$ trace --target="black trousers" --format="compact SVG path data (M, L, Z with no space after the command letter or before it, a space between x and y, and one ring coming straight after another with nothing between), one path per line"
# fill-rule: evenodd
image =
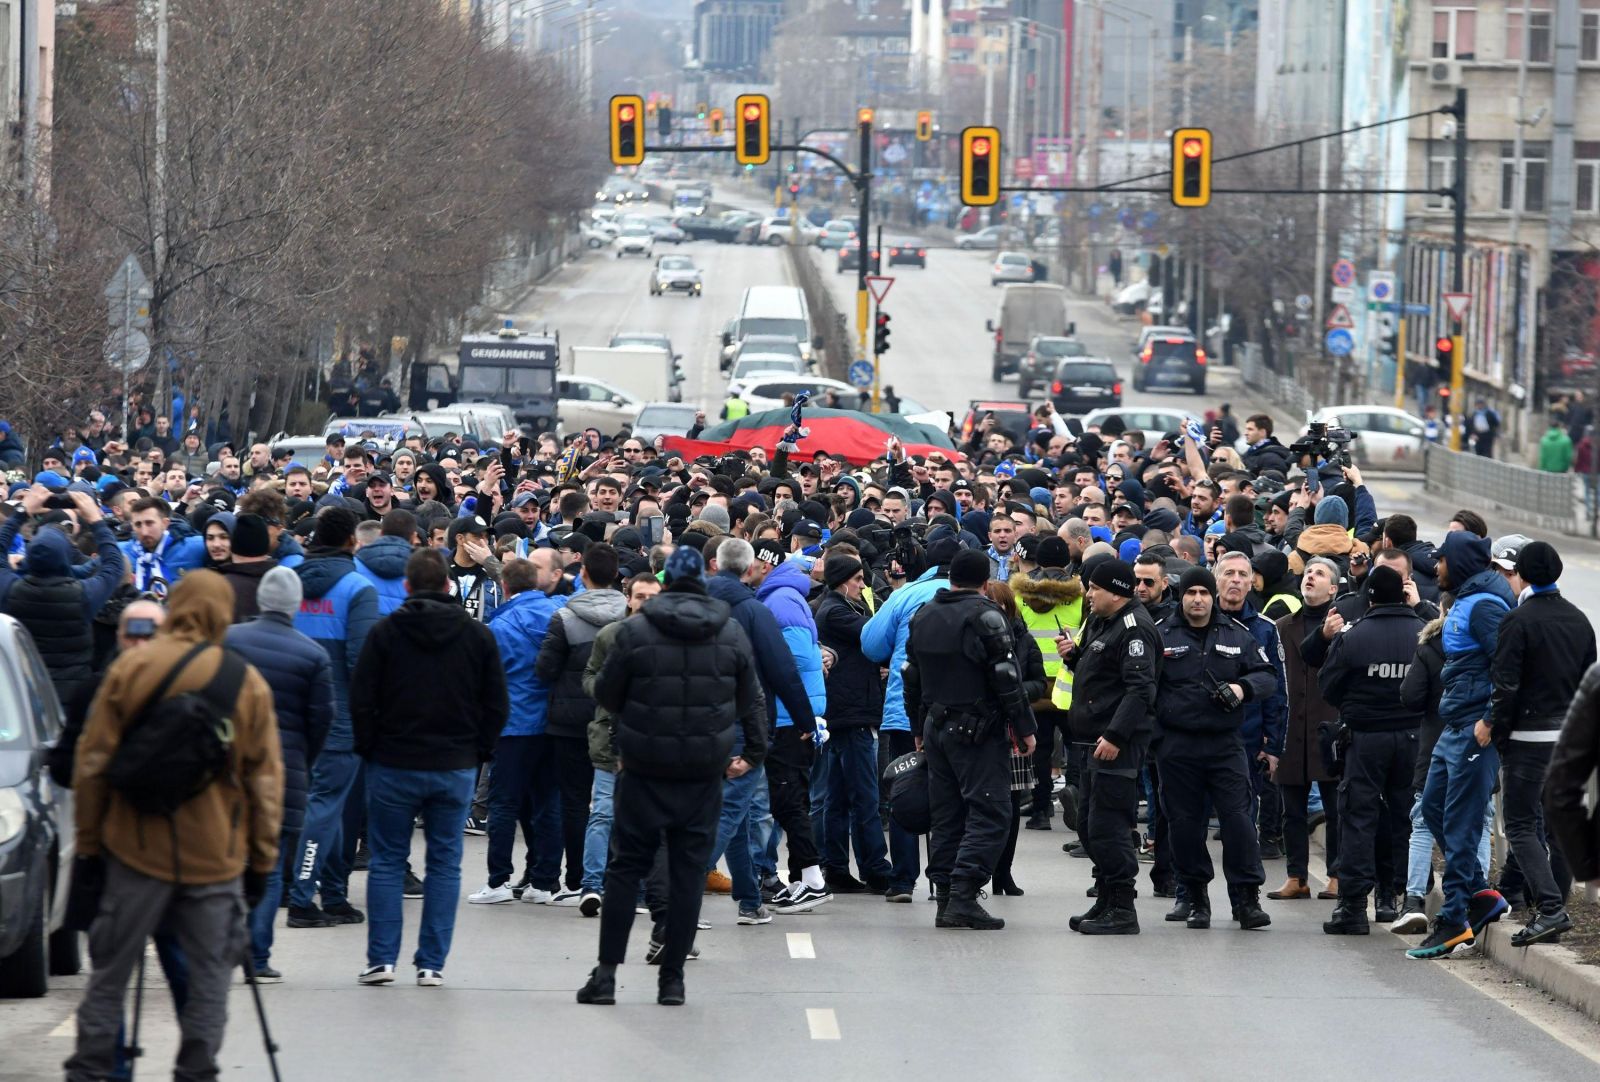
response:
M1133 890L1138 876L1138 863L1136 847L1139 788L1137 777L1137 755L1125 749L1111 765L1115 773L1101 767L1098 760L1091 760L1082 774L1086 800L1081 837L1103 891L1108 888ZM1131 773L1125 768L1124 759L1135 765Z
M599 950L600 963L623 964L641 882L649 875L664 843L667 863L667 906L664 920L657 918L657 926L665 931L662 971L681 978L685 959L694 940L705 880L705 872L715 841L721 811L723 784L721 777L688 781L650 778L625 769L616 776L611 844L603 895Z
M1161 756L1161 794L1178 877L1191 892L1204 892L1215 873L1207 845L1207 797L1222 830L1224 876L1228 885L1230 901L1237 903L1244 888L1257 888L1265 881L1257 833L1251 814L1252 784L1246 753L1235 733L1195 734L1173 732L1163 738Z
M550 740L554 746L558 777L561 820L561 837L565 860L564 885L568 890L577 890L581 885L583 874L583 853L592 792L594 766L589 757L586 737L551 736Z
M1309 806L1311 789L1309 785L1280 785L1283 809L1283 833L1288 877L1306 880L1309 873L1310 847ZM1337 792L1332 783L1321 783L1325 820L1326 876L1332 878L1339 876L1338 863L1340 822Z
M1257 820L1260 838L1282 839L1284 833L1284 806L1281 792L1268 776L1269 764L1259 759L1252 763L1253 775L1258 807Z
M1036 711L1038 728L1036 746L1032 759L1035 777L1035 783L1032 791L1033 809L1030 815L1048 818L1052 815L1053 788L1052 765L1056 735L1059 730L1063 748L1063 773L1070 774L1070 738L1068 732L1066 711Z
M1382 893L1394 892L1394 855L1408 853L1410 832L1410 807L1414 799L1413 778L1417 753L1417 729L1387 732L1353 732L1339 791L1340 809L1339 889L1342 898L1363 899L1376 888ZM1386 831L1390 870L1380 875L1377 852L1380 831ZM1404 862L1398 870L1403 882Z
M1528 903L1547 915L1559 913L1564 907L1565 892L1559 884L1548 848L1541 800L1545 775L1555 747L1554 743L1509 740L1502 747L1503 809L1507 839L1521 875ZM1510 876L1502 875L1502 887Z
M937 885L949 885L961 880L980 886L989 880L1005 844L1011 816L1010 757L1008 741L994 736L978 745L955 740L947 728L935 728L930 722L924 730L924 752L928 761L931 813L929 879Z
M1162 786L1161 775L1163 771L1153 750L1146 762L1150 790L1149 805L1149 833L1154 849L1154 859L1150 872L1151 884L1158 889L1173 885L1176 879L1170 839L1170 824L1162 808L1161 794Z
M774 819L784 832L788 850L788 865L791 881L798 880L803 869L820 864L811 814L810 775L814 752L812 741L802 739L798 730L790 726L777 729L766 764L771 811Z

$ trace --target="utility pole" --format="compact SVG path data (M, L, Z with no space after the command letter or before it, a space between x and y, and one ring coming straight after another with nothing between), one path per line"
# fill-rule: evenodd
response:
M1513 203L1508 229L1510 245L1514 258L1519 247L1521 222L1526 189L1526 173L1524 159L1526 120L1526 98L1530 33L1530 0L1523 0L1521 18L1513 148ZM1522 381L1522 359L1518 331L1522 325L1523 309L1522 281L1519 273L1514 297L1518 310L1518 319L1512 321L1510 330L1513 380L1523 387L1520 429L1521 441L1527 441L1533 434L1534 415L1533 404L1533 378Z
M163 281L167 245L166 166L168 123L167 107L168 89L169 17L169 0L159 0L157 12L156 53L155 151L154 156L152 197L155 225L152 248L154 277L156 284ZM158 361L156 376L158 400L156 404L161 410L170 412L171 399L167 364ZM163 351L157 334L151 350L159 357ZM127 404L126 372L124 378L124 408ZM152 323L152 332L157 329Z
M857 291L857 321L860 357L865 358L868 352L868 318L869 312L867 278L870 272L872 246L870 242L871 206L872 120L858 115L859 141L859 171L860 181L858 188L860 203L859 235L861 244L858 256Z
M1454 101L1455 141L1453 191L1454 225L1452 279L1452 292L1464 292L1465 230L1467 190L1467 90L1458 87ZM1452 339L1450 385L1451 450L1460 450L1464 405L1462 401L1464 386L1464 324L1462 320L1452 320Z

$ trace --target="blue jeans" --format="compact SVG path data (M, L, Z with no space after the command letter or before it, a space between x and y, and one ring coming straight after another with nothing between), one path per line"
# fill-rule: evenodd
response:
M293 835L283 835L280 839L280 856L267 880L260 904L250 913L248 919L254 968L259 971L268 965L274 938L274 924L280 904L284 878L284 861L286 856L291 854L297 840Z
M1437 917L1443 926L1454 929L1465 924L1467 904L1472 894L1487 887L1487 863L1479 860L1484 820L1499 766L1499 755L1494 745L1479 747L1470 724L1445 728L1434 748L1422 797L1422 814L1428 829L1443 849L1445 864L1442 886L1445 899Z
M517 826L527 803L532 800L533 850L530 884L537 889L552 891L558 890L562 844L560 828L559 781L555 745L544 735L499 737L490 776L488 840L488 885L499 886L511 880L514 871L512 856Z
M443 970L451 943L459 897L464 833L462 827L468 813L477 772L474 768L439 771L404 770L371 763L367 768L369 871L367 889L368 917L368 965L396 964L402 940L404 879L415 819L421 816L426 847L423 907L414 964L420 969Z
M591 793L590 813L587 822L583 855L582 891L601 893L608 859L613 813L613 798L616 774L595 767Z
M821 851L823 867L842 871L848 869L850 845L854 844L858 869L865 880L887 880L892 876L879 808L878 739L871 727L863 726L837 730L822 748L816 773L823 776L826 784Z
M761 782L756 785L750 808L750 821L749 838L751 854L758 880L775 877L777 873L777 852L782 833L771 813L770 790L764 764L760 772Z
M332 751L324 749L313 763L304 829L295 866L290 901L292 907L303 908L312 906L319 887L323 906L345 904L350 866L345 857L345 803L362 769L362 760L352 751Z
M1412 827L1409 846L1408 861L1407 894L1422 897L1427 895L1433 855L1434 840L1422 816L1422 795L1419 791L1414 800L1410 815ZM1478 861L1486 876L1490 864L1493 827L1495 810L1492 799L1486 805L1481 838L1478 849Z
M740 910L754 910L762 904L755 862L755 840L757 833L757 799L765 800L767 781L764 766L757 766L739 778L724 779L722 808L712 854L708 859L708 872L726 854L732 883L731 893Z

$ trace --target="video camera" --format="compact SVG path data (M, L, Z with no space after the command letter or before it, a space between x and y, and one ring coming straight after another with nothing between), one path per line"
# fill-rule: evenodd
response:
M1344 468L1353 465L1348 445L1357 437L1355 433L1340 427L1331 428L1327 422L1309 422L1307 434L1290 445L1289 451L1298 461L1310 455L1314 463L1325 462Z

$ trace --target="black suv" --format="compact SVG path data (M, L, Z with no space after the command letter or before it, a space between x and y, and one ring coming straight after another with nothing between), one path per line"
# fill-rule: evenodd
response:
M1095 409L1120 406L1122 401L1122 382L1113 364L1105 359L1068 359L1060 362L1049 388L1052 404L1059 414L1081 414Z
M1185 385L1197 394L1204 394L1206 381L1206 353L1192 336L1158 335L1149 339L1138 356L1133 376L1134 391L1143 392L1161 384Z

